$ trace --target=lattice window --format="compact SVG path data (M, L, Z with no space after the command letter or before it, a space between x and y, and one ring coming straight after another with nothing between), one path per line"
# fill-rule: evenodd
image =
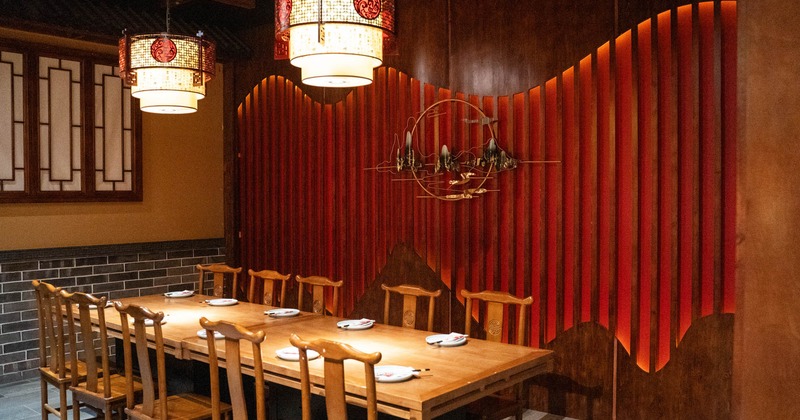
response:
M46 47L19 50L0 41L0 202L60 201L134 201L142 198L140 112L133 102L129 88L122 83L114 57L101 58L81 52L60 50L56 53Z
M7 51L0 51L0 192L9 191L25 191L25 160L23 97L23 54Z

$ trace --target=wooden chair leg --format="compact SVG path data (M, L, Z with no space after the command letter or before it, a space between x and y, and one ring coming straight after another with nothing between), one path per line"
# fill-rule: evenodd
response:
M67 420L68 405L67 402L67 393L65 389L59 386L59 391L60 405L59 409L60 415L61 420Z
M73 412L73 420L79 420L80 418L80 404L75 400L74 393L73 396L72 406ZM66 418L62 419L66 420Z
M47 382L42 378L40 378L40 384L41 406L41 410L42 420L48 420L48 411L46 408L48 404Z

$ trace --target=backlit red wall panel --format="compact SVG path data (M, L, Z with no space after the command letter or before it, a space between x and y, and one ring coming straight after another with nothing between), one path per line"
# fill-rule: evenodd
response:
M337 104L317 104L283 76L271 76L255 87L239 108L240 193L243 267L344 279L343 314L348 314L377 275L396 243L410 244L450 289L496 289L534 298L529 319L530 346L543 346L581 322L594 322L611 330L644 371L661 370L695 318L734 310L736 111L736 10L734 1L685 6L665 12L619 36L543 85L505 96L481 97L427 84L392 68L378 68L373 85L355 89ZM416 184L370 168L391 159L393 142L404 142L409 123L435 101L451 98L467 100L497 120L495 127L499 145L522 161L555 160L559 163L521 163L517 169L496 175L485 184L492 192L472 200L445 202L428 198ZM444 117L423 134L420 145L428 154L441 149L464 150L488 140L477 124L452 124ZM444 107L457 121L476 118L471 110Z

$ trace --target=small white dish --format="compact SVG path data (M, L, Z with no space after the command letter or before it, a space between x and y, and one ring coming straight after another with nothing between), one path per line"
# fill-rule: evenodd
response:
M213 306L229 306L234 305L238 303L238 299L225 298L221 298L219 299L215 299L207 300L208 305Z
M375 367L375 378L377 382L385 382L389 383L394 382L400 382L405 381L413 377L415 373L414 369L410 367L404 366L391 365L381 366L380 365Z
M271 317L291 317L296 316L301 312L297 309L289 308L280 308L264 311L264 314L268 315Z
M106 303L105 308L107 308L113 306L113 301L109 300ZM88 305L89 309L96 309L97 307L97 306L93 304L89 304L91 305Z
M178 291L168 292L164 293L164 296L170 298L181 298L190 297L194 295L194 291L190 290L184 290L182 291Z
M373 326L375 321L370 319L363 318L358 320L345 320L337 322L337 327L348 330L359 330L368 329Z
M150 327L154 325L154 322L152 321L153 320L147 319L144 321L144 325L148 327ZM160 324L163 325L167 323L167 320L166 315L162 320Z
M293 346L291 346L276 350L276 354L278 358L289 361L299 361L299 349ZM313 360L319 357L319 353L313 350L309 349L307 353L308 360Z
M202 329L197 331L197 336L203 339L207 339L207 331L204 329ZM223 339L224 335L217 331L215 331L214 334L214 339Z
M452 347L464 345L467 341L468 336L463 334L455 333L451 333L449 334L437 334L426 337L426 343L432 345L436 345L444 347Z

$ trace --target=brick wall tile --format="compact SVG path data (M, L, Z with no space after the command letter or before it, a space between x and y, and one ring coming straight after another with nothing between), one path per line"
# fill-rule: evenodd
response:
M14 322L2 325L2 332L3 334L28 330L38 329L39 325L38 320L30 320L26 321Z
M138 254L129 254L127 255L119 255L109 256L108 259L108 263L127 263L134 262L138 261Z
M225 257L222 255L217 255L213 256L208 256L207 259L207 263L224 263L225 261Z
M152 270L147 270L139 271L139 278L142 279L147 278L162 277L167 275L167 270L165 269L156 269Z
M198 249L194 250L194 256L205 256L218 255L219 253L217 249L215 248L210 248L208 249Z
M182 267L171 268L167 269L167 276L179 276L183 275L190 274L197 277L197 271L196 267L192 266L186 266Z
M4 349L4 354L0 354L0 365L9 363L22 361L27 359L26 352L22 351L11 353Z
M84 266L81 267L66 268L59 270L59 277L74 277L85 276L93 274L93 266Z
M41 269L43 269L73 267L75 266L75 259L69 258L71 259L61 259L40 261L39 265Z
M10 292L8 293L4 293L0 294L0 303L2 303L19 302L21 299L21 293L17 292Z
M32 290L32 286L31 281L19 281L15 282L2 283L2 289L3 293L17 292L25 290Z
M154 268L167 268L167 269L175 267L181 267L181 260L179 259L168 259L166 260L154 261Z
M38 348L39 344L38 338L33 340L23 341L19 341L14 343L10 343L3 346L3 353L5 354L34 349L34 348Z
M30 369L35 369L39 367L39 360L28 360L4 365L4 373L10 373Z
M139 261L140 261L163 260L167 258L167 256L166 252L150 252L146 253L139 253L138 256Z
M58 278L46 279L45 281L51 284L56 287L60 287L65 288L75 286L76 282L75 278L66 277L64 278Z
M38 321L38 310L33 309L33 310L24 311L15 313L20 319L21 320L28 320L37 319ZM3 316L1 315L0 315L1 318Z
M109 293L109 297L112 299L120 299L128 297L135 297L140 296L139 291L134 289L135 290L125 290L113 291Z
M125 264L119 264L99 265L93 266L93 274L102 274L115 273L125 271Z
M129 272L115 273L109 275L108 281L112 282L128 280L137 279L138 277L138 272L134 271L127 271Z
M21 331L20 341L34 340L38 340L39 335L38 333L38 329L35 329L31 330Z
M125 281L125 289L137 289L141 288L152 287L153 285L153 280L151 279L143 279L139 280Z
M0 283L13 282L19 281L23 278L21 272L6 272L4 273L0 273Z
M196 266L197 264L201 264L205 263L205 258L201 257L193 257L191 258L185 258L181 260L181 264L184 266Z
M195 253L191 250L180 250L178 251L171 251L167 253L167 258L172 259L191 257L193 257Z
M110 282L99 284L94 284L92 293L112 292L117 291L124 290L125 286L124 281L120 281L116 282Z
M23 280L32 280L36 279L43 280L58 278L60 272L56 269L49 269L45 270L23 271Z
M170 291L169 287L167 286L155 286L157 287L141 288L140 291L141 295L162 294L167 292ZM179 287L178 290L182 290Z
M22 319L21 314L21 312L13 312L11 313L6 313L0 314L0 325L12 322L20 321Z
M5 272L24 271L35 270L39 269L39 265L38 261L27 261L25 262L20 262L6 263L0 264L0 271Z
M13 333L1 334L0 335L0 345L12 342L19 341L21 338L21 333L19 332L11 332Z
M3 304L2 307L2 312L5 313L18 312L26 310L36 309L36 302L32 300L25 301Z
M109 280L109 275L105 274L100 275L93 275L81 277L76 278L76 285L91 285L108 282Z
M153 269L154 265L155 264L151 261L147 262L129 263L125 265L125 270L128 271L137 271Z
M76 258L75 266L90 266L106 264L108 263L108 256L95 256L91 257Z

